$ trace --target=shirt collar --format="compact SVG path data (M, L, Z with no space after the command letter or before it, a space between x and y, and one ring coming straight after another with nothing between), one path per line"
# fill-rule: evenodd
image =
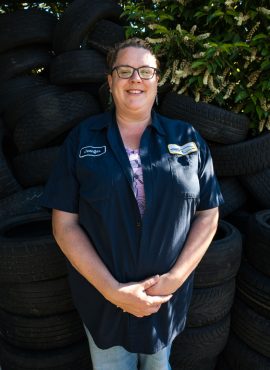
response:
M162 125L161 124L160 116L159 116L153 109L151 114L152 118L152 122L151 127L152 127L161 135L165 135L165 132Z
M113 109L104 113L98 117L100 119L95 119L95 120L91 125L91 130L101 130L104 128L108 127L114 122L116 122L115 115L115 110ZM165 132L160 122L160 119L158 114L153 110L152 110L151 114L152 118L152 122L150 126L151 127L155 129L160 135L165 135Z

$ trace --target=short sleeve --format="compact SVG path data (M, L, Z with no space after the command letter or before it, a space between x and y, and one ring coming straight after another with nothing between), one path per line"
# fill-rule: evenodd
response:
M79 185L76 175L76 163L77 139L76 130L73 130L66 139L61 148L46 185L40 201L41 206L48 208L60 210L73 213L78 213Z
M213 163L209 147L207 145L198 133L199 151L199 171L200 193L200 197L199 201L198 210L204 210L214 208L219 206L224 203L223 197L221 193L220 187L214 171Z

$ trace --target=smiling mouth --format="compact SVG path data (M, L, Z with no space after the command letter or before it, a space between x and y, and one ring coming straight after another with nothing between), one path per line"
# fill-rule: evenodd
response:
M138 90L132 89L133 90L128 90L126 91L130 94L136 94L134 95L138 94L137 95L144 93L143 92L142 90Z

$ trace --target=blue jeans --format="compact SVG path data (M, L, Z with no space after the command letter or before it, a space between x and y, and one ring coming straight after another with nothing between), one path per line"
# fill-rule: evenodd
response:
M131 353L126 350L120 346L115 346L105 350L98 348L94 342L92 337L90 333L85 326L85 329L89 343L92 362L93 366L93 370L139 370L171 370L169 362L169 358L170 354L171 346L169 346L160 351L156 353L151 355L136 353Z

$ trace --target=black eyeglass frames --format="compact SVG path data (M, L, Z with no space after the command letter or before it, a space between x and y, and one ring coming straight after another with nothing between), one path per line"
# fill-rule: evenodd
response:
M145 66L144 66L137 68L127 65L118 65L120 66L116 66L111 70L111 74L115 69L117 71L118 77L124 79L128 79L132 77L135 70L139 74L140 78L145 80L152 79L155 73L158 73L158 69L153 67Z

